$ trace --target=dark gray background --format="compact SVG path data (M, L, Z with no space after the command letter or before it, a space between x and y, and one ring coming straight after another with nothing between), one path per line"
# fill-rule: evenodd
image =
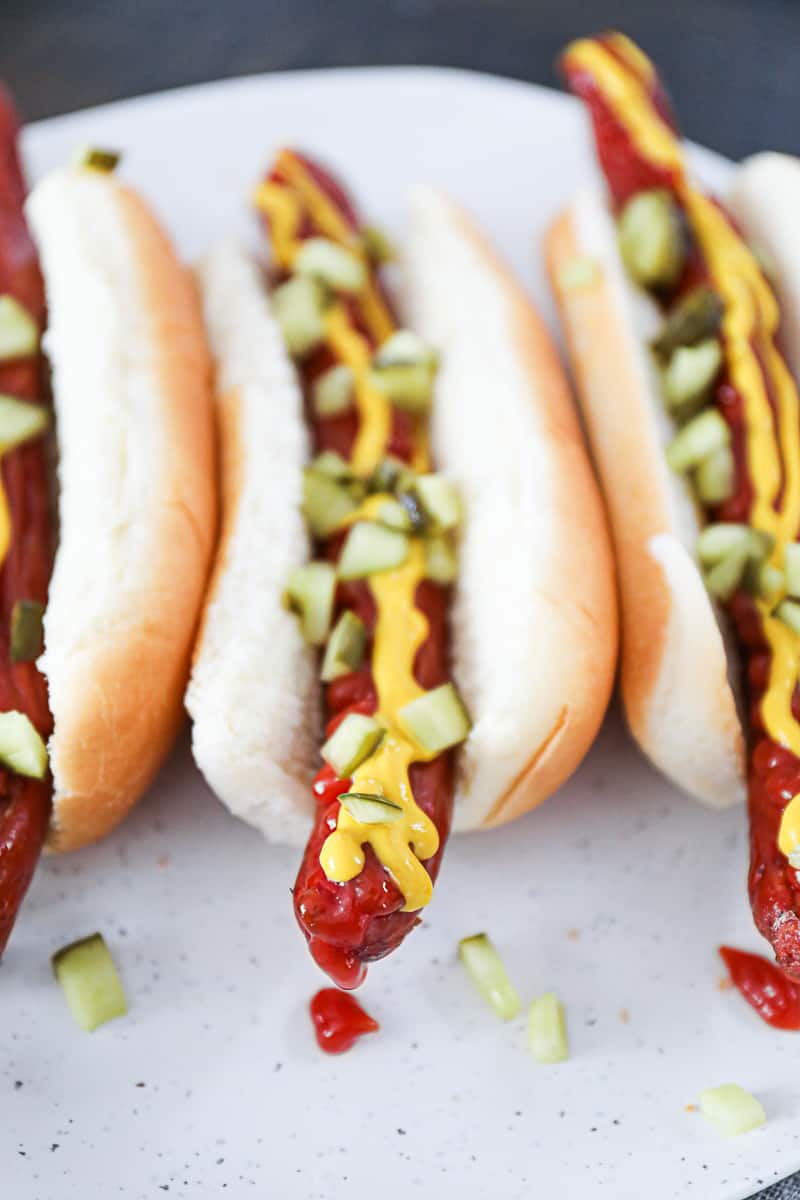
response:
M657 57L677 104L687 135L734 156L766 146L800 151L800 4L795 0L543 0L0 0L0 73L12 87L28 120L179 84L252 72L302 67L403 63L443 64L472 67L543 83L554 83L553 60L560 46L570 37L613 25L627 30Z
M687 135L734 157L765 147L800 152L800 0L534 0L0 0L0 76L10 85L27 120L182 84L262 71L308 67L416 63L470 67L546 84L556 84L553 62L560 47L573 36L609 27L621 28L643 44L662 68ZM761 1194L761 1200L800 1200L800 1176Z

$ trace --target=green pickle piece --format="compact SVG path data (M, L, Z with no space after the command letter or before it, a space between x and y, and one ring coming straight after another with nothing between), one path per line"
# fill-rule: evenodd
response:
M365 652L367 634L365 625L357 615L349 610L345 610L340 616L330 635L326 647L321 670L321 678L323 682L330 682L343 675L358 669L362 664Z
M354 819L363 824L379 824L396 821L402 816L402 807L382 796L369 793L362 793L350 792L339 796L340 803L350 814Z
M700 465L704 459L722 447L730 444L730 430L724 419L716 409L706 409L693 418L676 433L666 450L666 458L669 466L677 473L684 473L693 469Z
M315 538L324 539L337 531L356 510L358 506L348 484L322 471L316 470L313 465L304 471L303 482L303 512L310 530Z
M670 409L679 411L705 397L709 391L721 368L723 359L721 345L714 339L707 339L692 346L679 346L672 354L662 376L663 389L667 405Z
M514 1019L519 1013L521 1007L519 997L509 978L502 960L490 939L486 933L480 933L463 939L459 942L458 951L461 961L479 992L501 1019L508 1021Z
M43 635L42 622L45 606L40 602L29 600L17 600L12 608L10 632L10 658L13 663L35 660L41 652Z
M424 751L434 756L462 742L469 734L471 727L470 717L453 683L447 683L423 694L398 710L397 717L402 727Z
M345 580L365 578L369 575L401 566L407 559L409 548L409 541L406 534L372 521L358 521L351 527L343 548L337 567L339 578Z
M7 451L44 433L49 423L49 414L47 408L43 405L22 401L13 396L0 393L0 452Z
M536 1061L542 1064L555 1064L569 1059L569 1051L564 1006L556 994L549 992L533 1000L529 1008L527 1034L528 1046Z
M4 293L0 298L0 362L30 356L36 353L39 343L39 330L36 322L24 306L15 297Z
M353 370L345 364L339 364L329 368L315 379L312 389L312 406L316 415L323 418L340 415L352 408L355 386Z
M694 484L698 497L704 505L713 506L720 504L731 497L734 489L735 473L735 463L733 453L729 445L724 445L715 450L700 462L695 471Z
M321 646L327 638L332 616L336 583L336 573L334 567L326 562L311 562L296 568L291 572L286 588L285 599L288 607L299 616L302 633L305 641L310 645Z
M62 948L50 958L53 969L76 1023L83 1029L91 1032L112 1019L126 1015L128 1010L124 989L110 952L101 934L95 933Z
M447 586L455 581L458 571L458 560L456 550L447 535L433 535L425 539L425 569L426 577L434 582L443 586Z
M0 713L0 763L19 775L42 780L47 773L48 765L48 754L45 742L27 715L15 710Z
M624 206L618 220L618 237L621 255L627 271L633 280L642 287L650 289L663 289L676 283L682 271L685 259L685 242L678 208L670 192L664 189L654 189L637 193Z
M271 294L272 311L279 326L288 351L294 358L303 358L323 341L325 333L324 316L330 294L318 278L310 276L295 275L276 287Z
M658 336L651 343L653 350L662 360L668 360L677 348L691 346L710 338L716 338L720 331L724 309L721 299L711 288L702 285L685 294L671 309Z
M323 745L320 752L324 760L333 768L338 778L343 779L350 777L357 767L375 751L383 738L385 730L379 721L363 714L349 713Z
M322 237L312 237L303 241L294 261L293 268L298 276L311 276L321 281L336 292L357 293L363 290L367 281L367 269L365 264L356 254L335 242Z

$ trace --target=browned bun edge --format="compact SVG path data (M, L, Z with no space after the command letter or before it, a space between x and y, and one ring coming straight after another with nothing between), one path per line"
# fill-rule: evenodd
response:
M654 763L678 785L706 803L720 807L743 799L744 747L723 632L692 555L698 529L696 516L683 483L669 472L663 452L669 431L642 332L633 316L649 321L645 297L631 297L618 256L612 225L600 198L586 193L557 219L545 238L546 263L560 313L583 412L608 507L616 554L622 617L621 690L628 723L636 740Z
M98 840L118 824L155 777L181 722L190 655L215 534L216 500L209 362L197 297L163 230L142 200L110 177L73 169L52 174L35 189L27 207L44 268L50 318L47 348L52 363L60 456L60 539L45 620L45 651L40 664L47 677L55 728L49 747L55 792L49 850L72 850Z
M456 830L500 825L533 809L570 777L590 746L602 721L613 684L617 652L617 613L612 553L602 504L565 376L550 335L521 286L460 208L426 189L415 194L408 252L411 325L441 351L443 364L434 399L432 442L437 467L457 480L465 499L467 513L461 541L461 571L455 591L452 622L454 675L473 716L473 731L460 753L455 819Z

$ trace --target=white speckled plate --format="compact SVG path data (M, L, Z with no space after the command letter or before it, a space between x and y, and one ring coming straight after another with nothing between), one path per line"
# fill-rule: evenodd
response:
M453 841L425 924L393 958L372 968L362 998L383 1029L340 1060L323 1057L312 1037L306 1002L321 981L294 926L289 895L296 855L271 848L218 807L192 767L183 743L134 817L102 846L42 865L0 972L0 1194L10 1200L70 1200L201 1196L406 1200L450 1191L466 1200L540 1196L736 1200L800 1166L798 1040L769 1031L734 993L720 991L719 941L759 947L745 902L745 814L705 812L676 793L648 769L613 716L585 765L558 797L510 829ZM290 141L323 155L342 172L374 219L397 226L407 184L432 179L469 204L549 313L535 235L591 168L583 122L567 98L517 83L451 71L400 69L273 76L187 89L44 122L28 130L25 147L33 179L87 140L125 150L124 175L149 194L188 257L230 228L253 235L246 206L252 183L277 146ZM503 1026L481 1002L454 957L458 938L484 928L491 931L524 998L555 987L568 1007L572 1058L558 1067L540 1067L527 1055L523 1021ZM119 961L131 1014L88 1036L74 1026L48 966L52 950L99 928ZM732 1080L756 1092L770 1115L765 1129L725 1142L689 1106L702 1088ZM698 151L697 163L708 181L723 184L727 168L719 158Z

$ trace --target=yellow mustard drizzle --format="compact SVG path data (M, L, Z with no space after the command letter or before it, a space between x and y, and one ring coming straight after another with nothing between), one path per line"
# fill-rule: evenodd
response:
M567 48L565 61L589 72L640 153L653 164L674 172L675 186L704 257L712 282L724 303L723 331L729 378L744 402L748 472L754 495L748 522L755 528L774 536L775 543L770 562L780 567L787 543L796 540L800 526L800 409L797 388L774 343L779 323L779 306L754 257L715 204L690 184L685 176L681 144L652 105L645 86L655 77L651 63L647 72L628 58L633 74L598 42L584 39ZM768 684L761 702L762 717L770 737L800 757L800 726L791 712L791 701L800 673L800 637L771 614L767 603L757 602L772 653ZM777 428L770 405L765 372L777 407ZM795 825L800 843L800 805ZM784 814L788 832L790 807ZM780 493L780 511L775 508Z
M360 240L317 184L300 160L290 150L282 150L278 156L275 168L288 180L286 184L273 180L262 183L255 191L255 205L268 216L272 243L276 261L282 269L290 271L301 243L297 236L304 209L322 235L348 248L351 252L364 257ZM326 320L326 342L334 355L354 370L359 426L352 456L353 468L360 474L368 474L378 465L387 445L391 421L391 405L385 396L369 383L371 352L367 340L354 328L342 306L333 304ZM362 319L377 343L381 343L394 331L394 322L371 275L366 286L358 298Z
M10 548L12 532L9 504L4 484L0 478L0 565L4 562ZM4 448L0 444L0 458L4 452Z
M402 807L401 818L384 824L364 824L340 807L336 829L325 839L319 859L328 880L343 883L359 875L365 863L364 846L370 845L403 894L405 911L415 911L429 903L433 884L422 863L437 852L440 840L435 824L415 802L408 774L411 764L432 757L406 737L396 721L399 709L423 693L413 674L416 655L428 634L428 621L415 605L416 590L425 576L425 550L421 538L410 537L408 558L399 568L370 575L368 582L377 609L373 640L372 673L378 701L375 715L387 731L376 752L354 771L351 790L384 795ZM298 235L304 210L320 233L361 254L359 241L298 159L289 151L281 151L276 166L288 185L271 180L257 188L255 203L268 216L275 259L283 269L290 271L300 243ZM386 452L391 433L391 403L369 383L369 370L372 354L368 341L353 325L345 305L335 301L325 315L325 339L334 357L354 371L359 427L350 462L356 474L369 475ZM395 325L373 279L357 298L363 321L379 343L392 333ZM417 422L412 466L420 472L429 469L427 430L422 420ZM374 518L387 495L369 496L344 524Z

